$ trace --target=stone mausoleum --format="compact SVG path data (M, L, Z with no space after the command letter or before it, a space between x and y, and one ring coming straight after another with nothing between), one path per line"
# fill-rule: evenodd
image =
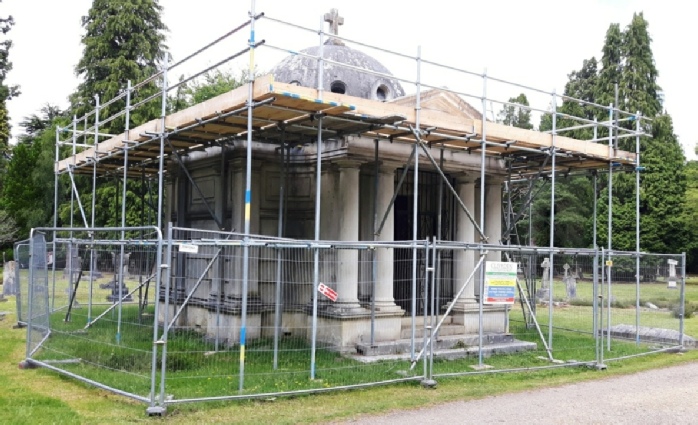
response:
M479 243L473 223L456 203L452 194L444 189L440 203L438 197L441 177L422 153L418 182L415 187L411 170L391 205L403 169L410 159L415 144L397 143L353 131L324 131L322 143L322 162L320 239L331 241L412 241L413 195L418 192L419 239L438 237L443 240ZM314 239L317 142L315 132L287 134L277 131L276 140L256 140L253 145L251 234L278 236L280 191L285 187L286 202L283 237L306 240ZM176 163L170 165L166 214L178 227L241 231L244 226L245 176L245 149L212 147L202 151L189 153L183 162L191 177L186 176ZM349 351L368 339L371 316L369 309L371 269L358 250L337 250L337 260L322 271L338 294L338 301L321 303L318 340ZM363 98L379 108L382 104L414 110L415 95L405 96L403 87L376 58L347 46L337 39L331 38L321 47L325 62L322 85L325 92L340 95L347 103ZM377 249L376 254L375 311L375 341L380 342L396 341L407 337L411 311L412 252L406 249ZM486 157L485 212L479 210L481 157L466 151L444 150L440 167L476 221L484 214L487 238L498 243L502 231L501 194L506 171L503 161L495 157ZM249 303L261 307L249 310L247 337L266 336L273 327L273 282L266 281L261 276L272 276L274 264L251 264ZM271 70L270 84L287 85L290 92L306 88L317 89L319 47L315 45L283 60ZM482 120L481 114L459 96L443 90L428 90L420 94L422 116L453 121ZM475 251L462 251L442 261L439 311L443 311L475 266ZM212 334L218 286L212 284L199 286L179 324ZM285 293L282 329L295 329L309 339L312 289L312 279L299 292ZM455 304L449 323L456 333L473 334L478 332L478 303L475 294L475 284L471 284ZM485 306L484 331L488 333L507 333L506 309L501 306ZM229 343L236 343L239 317L235 318L234 308L223 308ZM233 283L234 279L223 277L224 300L234 306L240 301L240 286ZM182 299L198 279L193 278L178 282ZM374 240L375 216L381 217L388 211L383 228ZM284 141L287 171L284 177L278 151ZM419 280L424 281L424 258L420 258ZM419 304L416 315L422 315L428 307ZM442 219L441 234L437 235L438 214ZM487 259L499 260L500 253L492 252ZM220 219L218 224L209 213L211 209ZM376 123L398 121L397 116ZM352 65L348 68L330 62Z

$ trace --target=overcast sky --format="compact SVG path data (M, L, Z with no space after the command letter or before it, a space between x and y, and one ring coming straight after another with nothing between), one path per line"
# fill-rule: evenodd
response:
M345 19L339 35L409 55L416 55L419 45L424 59L479 73L487 69L487 75L562 94L568 73L581 67L583 60L595 56L600 59L605 33L610 23L618 22L625 29L635 12L644 12L653 41L652 47L667 108L674 120L674 125L688 159L694 159L694 147L698 141L698 127L693 123L693 103L697 94L695 79L694 58L684 53L698 38L698 29L689 2L674 0L598 0L576 1L536 0L439 1L419 2L420 7L410 6L409 2L366 0L305 0L301 1L257 0L255 12L315 29L319 28L323 14L334 6ZM89 10L92 0L4 0L0 5L1 15L13 14L16 24L8 36L15 42L9 56L15 67L8 77L8 83L21 85L22 94L8 104L15 136L21 131L17 124L23 117L36 112L47 102L67 108L67 97L77 86L74 68L82 52L80 18ZM251 6L249 0L160 0L164 10L163 20L169 28L167 43L175 60L180 59L244 21ZM262 20L257 27L257 40L264 39L271 46L297 50L317 44L318 35ZM444 86L478 96L482 93L482 79L422 66L422 82L435 86ZM181 75L189 75L243 48L250 31L245 30L196 60L173 71L173 82ZM376 57L398 77L414 80L417 73L414 61L357 47ZM259 70L268 70L286 54L268 47L258 49L256 60ZM489 81L487 95L504 101L522 92L521 88ZM526 92L534 107L546 109L550 103L549 97ZM228 66L235 71L246 68L248 59L244 58ZM407 92L415 90L411 84L403 82ZM495 104L487 108L497 112L501 107ZM478 99L467 99L479 108Z

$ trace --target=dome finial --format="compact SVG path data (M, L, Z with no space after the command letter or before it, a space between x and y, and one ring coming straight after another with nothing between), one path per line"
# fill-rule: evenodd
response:
M324 21L330 23L330 33L334 35L338 35L338 27L344 24L344 18L340 16L337 9L332 8L329 13L324 13Z

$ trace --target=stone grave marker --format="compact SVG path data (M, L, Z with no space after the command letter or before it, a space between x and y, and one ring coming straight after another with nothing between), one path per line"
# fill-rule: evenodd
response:
M18 265L17 261L9 261L4 264L3 273L3 288L2 295L0 295L0 300L5 296L17 295L17 290L16 273Z
M563 282L564 282L566 286L567 298L570 300L576 298L576 283L577 277L576 272L570 274L569 272L570 266L566 262L563 266L564 272Z
M546 257L540 265L543 269L541 281L541 285L540 289L536 293L537 299L542 300L548 300L550 291L550 265L549 258Z
M667 283L667 288L671 289L675 289L677 288L676 265L678 265L678 261L673 259L669 259L668 261L669 269L669 275Z

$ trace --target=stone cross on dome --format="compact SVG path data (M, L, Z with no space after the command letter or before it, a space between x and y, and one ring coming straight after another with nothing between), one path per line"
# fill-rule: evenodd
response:
M334 35L338 35L338 27L344 24L344 18L340 16L337 9L332 8L329 13L324 13L324 21L330 23L330 33Z

